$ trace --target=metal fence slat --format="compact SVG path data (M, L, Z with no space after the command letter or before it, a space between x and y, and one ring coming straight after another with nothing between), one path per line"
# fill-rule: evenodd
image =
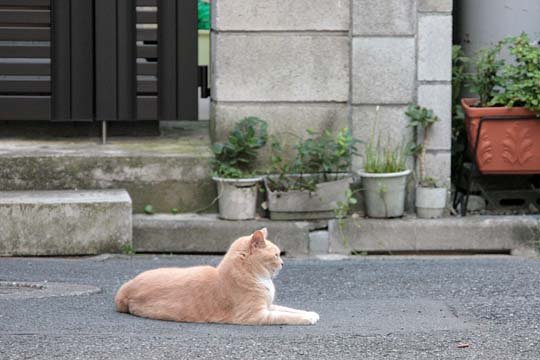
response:
M51 69L52 78L51 95L52 102L51 107L52 112L51 119L55 121L66 121L71 120L71 63L70 59L71 51L71 45L70 2L63 0L51 0L52 14L51 34L52 40L51 44L52 48Z
M117 0L117 18L118 24L117 28L118 64L117 68L118 74L118 120L125 120L129 121L137 120L137 114L136 93L137 89L136 76L136 4L135 0Z

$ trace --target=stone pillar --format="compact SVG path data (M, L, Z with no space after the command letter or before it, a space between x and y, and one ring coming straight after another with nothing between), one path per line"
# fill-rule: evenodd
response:
M418 67L418 104L425 107L431 108L441 120L432 127L426 156L426 176L431 176L444 185L450 186L451 156L451 100L452 14L452 0L418 0L418 33L417 37Z
M368 142L375 123L377 121L377 128L385 142L389 137L395 143L412 141L412 131L407 127L408 121L405 115L407 105L416 100L416 42L415 38L417 13L415 0L352 0L352 54L351 58L352 64L351 108L353 133L358 139ZM355 167L362 167L363 160L361 156L356 162ZM376 107L380 107L376 121Z
M349 89L349 56L350 52L348 35L350 14L349 0L267 0L263 2L236 0L214 0L213 5L212 42L213 74L212 79L212 101L211 132L213 140L222 140L235 121L249 115L257 116L270 123L270 132L277 133L285 131L301 135L305 134L305 129L336 129L347 125Z
M409 121L405 114L408 103L416 103L433 109L442 120L432 129L426 162L427 175L435 178L447 185L450 181L451 109L451 82L452 0L352 0L352 41L351 61L352 71L351 101L352 127L355 136L367 142L376 116L376 107L380 106L378 118L378 126L383 136L391 137L396 143L401 141L408 142L412 140L414 135L407 126ZM354 166L361 167L363 159L360 157Z

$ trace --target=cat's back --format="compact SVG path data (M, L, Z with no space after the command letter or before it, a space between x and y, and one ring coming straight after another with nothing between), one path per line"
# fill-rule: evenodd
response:
M116 297L117 310L122 311L122 305L126 307L125 311L140 316L167 320L186 321L186 314L190 319L194 313L199 313L199 308L206 308L202 303L206 299L216 299L222 291L219 290L220 284L216 268L209 266L199 266L186 268L162 268L145 271L126 283L120 288Z
M161 268L145 271L126 284L131 290L132 296L142 293L152 293L156 291L161 292L179 291L181 293L191 291L195 288L204 287L208 288L218 284L217 279L217 271L214 267L208 266L198 266L194 267L182 268L177 267L165 268Z

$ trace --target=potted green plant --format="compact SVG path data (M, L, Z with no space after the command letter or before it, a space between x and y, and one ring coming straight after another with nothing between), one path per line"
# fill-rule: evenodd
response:
M365 145L364 158L364 168L358 172L362 179L362 185L364 193L364 200L366 213L369 217L380 218L390 218L403 216L405 203L407 178L411 171L406 166L407 155L409 150L407 145L403 143L397 143L392 139L388 138L383 142L380 135L376 136L376 131L379 107L377 106L376 110L377 114L375 123L372 129L369 142Z
M447 188L443 186L438 186L435 179L426 176L425 165L425 158L428 141L429 132L433 124L440 120L432 110L414 104L410 104L406 112L410 120L409 126L415 129L418 135L418 130L423 130L421 143L417 145L414 149L419 161L419 175L417 179L416 195L415 200L416 213L419 218L438 218L442 216L447 202Z
M219 216L224 219L231 220L243 220L255 218L258 189L258 185L262 177L255 174L254 169L259 150L268 142L267 122L255 117L247 117L237 123L228 136L226 142L213 144L212 149L215 158L212 160L213 180L217 183L219 203Z
M526 33L516 37L508 37L493 47L481 50L474 61L475 69L469 79L469 87L478 94L478 98L464 98L461 102L466 117L465 121L468 143L478 169L485 174L517 174L538 173L540 169L540 143L534 140L540 138L540 122L536 121L540 110L540 46L531 43ZM508 48L511 60L507 62L501 57L501 50Z
M294 147L294 158L288 161L283 154L284 150L282 142L275 137L272 143L272 174L265 177L265 186L267 194L270 218L274 220L300 220L334 218L339 204L348 200L348 191L353 178L350 172L352 156L356 151L355 144L359 141L354 139L350 130L344 127L336 135L327 130L319 134L309 130L307 139L299 141Z

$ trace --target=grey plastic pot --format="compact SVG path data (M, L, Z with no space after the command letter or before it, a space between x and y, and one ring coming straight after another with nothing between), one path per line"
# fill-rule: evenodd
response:
M417 187L416 190L416 199L415 204L417 217L426 219L435 218L440 218L443 214L446 207L447 201L447 188L439 188Z
M226 220L245 220L254 219L256 215L256 208L259 182L262 181L262 177L249 178L243 179L232 179L213 177L212 179L217 183L219 202L218 200L219 213L219 217Z
M403 216L404 212L407 176L412 172L407 170L395 173L372 173L358 172L362 179L362 187L364 191L364 198L366 214L370 217L377 218L390 218Z
M346 192L353 180L352 174L346 173L341 174L329 174L336 180L318 183L315 190L311 192L306 190L273 191L269 185L269 179L278 177L271 175L264 179L268 198L268 206L271 220L302 220L327 219L335 217L335 211L338 207L338 202L345 202L347 199ZM303 177L318 176L316 175L304 174ZM296 177L300 175L288 175L291 177Z

